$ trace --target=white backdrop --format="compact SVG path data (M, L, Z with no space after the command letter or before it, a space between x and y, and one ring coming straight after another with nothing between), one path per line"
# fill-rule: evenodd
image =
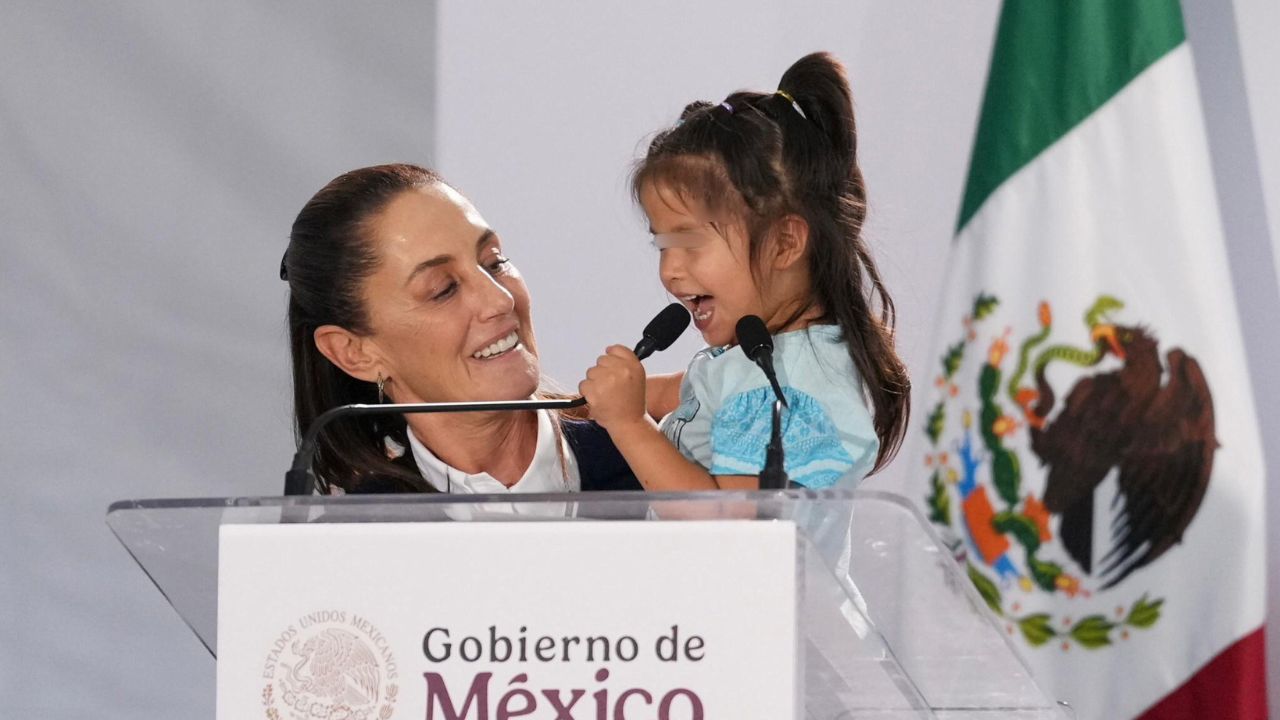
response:
M698 99L717 102L736 88L772 90L785 69L802 55L820 48L836 52L849 67L860 128L860 151L871 198L869 235L902 316L903 347L910 356L927 354L934 292L954 224L999 4L992 2L947 8L925 3L891 4L871 2L785 4L770 0L723 3L684 3L666 0L642 4L602 3L561 6L444 2L440 16L438 160L444 174L463 189L502 234L533 289L535 318L545 368L556 378L575 381L609 342L627 342L668 301L659 283L643 216L632 206L626 190L630 167L655 131L672 123L686 103ZM681 370L699 344L692 330L675 348L649 361L654 370Z
M212 718L214 662L110 534L103 521L108 503L119 498L278 494L291 452L284 286L277 269L293 218L311 193L342 169L381 161L429 157L432 127L434 12L430 5L386 4L376 11L348 9L349 3L151 0L99 4L6 0L0 14L0 383L0 464L5 495L0 520L0 718Z
M419 4L272 3L139 0L102 6L10 0L0 12L0 456L6 498L0 518L0 715L17 717L118 719L212 716L213 663L102 524L107 503L118 498L276 493L291 450L283 285L275 275L290 223L306 198L337 172L393 159L432 163L472 198L500 233L530 282L545 370L570 387L606 343L633 342L640 326L665 303L641 219L626 197L626 172L652 131L670 122L690 99L717 100L738 87L770 89L789 63L812 49L832 49L849 65L859 115L862 157L871 195L870 238L899 307L902 348L917 375L926 378L936 292L954 224L999 3L777 2L532 4L444 2ZM1280 34L1280 13L1266 0L1235 0L1272 231L1280 220L1280 61L1271 39ZM693 335L649 363L656 370L679 369L697 346ZM1250 302L1274 318L1275 278L1267 274L1265 288L1244 288L1240 304ZM1275 397L1277 370L1256 369L1259 361L1280 359L1272 341L1260 343L1254 373ZM1212 71L1240 61L1235 49L1217 43L1198 59ZM1246 330L1280 340L1275 324ZM893 485L907 456L879 482Z

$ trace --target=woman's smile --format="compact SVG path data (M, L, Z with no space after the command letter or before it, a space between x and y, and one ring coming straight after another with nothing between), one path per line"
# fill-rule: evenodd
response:
M487 344L472 354L473 359L485 361L499 358L508 354L513 350L523 348L517 330L511 330L510 332Z

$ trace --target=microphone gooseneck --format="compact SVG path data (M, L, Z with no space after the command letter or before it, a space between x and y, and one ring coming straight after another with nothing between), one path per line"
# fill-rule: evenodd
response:
M643 360L656 351L666 350L683 333L690 323L691 317L687 309L681 303L671 303L656 315L646 326L642 332L642 338L633 350L639 359Z
M389 404L352 404L335 407L321 414L311 423L301 441L285 480L284 495L308 495L315 487L310 470L322 430L338 418L360 416L419 413L512 411L548 409L569 409L583 406L587 403L583 397L573 399ZM690 315L681 303L671 303L647 324L642 333L642 339L635 349L635 353L642 359L656 351L665 350L683 333L690 323Z
M762 319L753 315L746 315L738 321L735 329L739 345L746 356L754 362L765 374L776 398L772 404L770 441L766 447L765 464L758 477L760 489L783 489L789 486L789 479L785 470L784 450L782 441L781 420L782 409L787 403L774 370L772 356L774 347L772 337Z
M764 467L759 474L759 484L761 490L784 489L790 485L788 476L785 470L784 452L781 431L781 416L783 404L778 399L772 403L771 412L771 434L770 441L766 447L766 455Z
M284 495L307 495L311 490L310 469L322 430L334 421L343 417L423 413L507 411L550 409L569 409L583 406L587 403L583 397L569 399L424 403L384 404L351 404L334 407L321 414L312 422L299 445L290 469L286 474Z

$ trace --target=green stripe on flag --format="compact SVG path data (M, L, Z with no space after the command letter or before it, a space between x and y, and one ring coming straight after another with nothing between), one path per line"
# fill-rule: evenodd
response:
M1185 36L1179 0L1006 0L1002 11L957 229L961 230L998 186L1093 112L1151 64L1183 42Z

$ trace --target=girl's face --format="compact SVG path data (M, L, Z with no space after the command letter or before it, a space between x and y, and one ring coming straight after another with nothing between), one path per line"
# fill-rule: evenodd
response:
M537 389L539 371L527 288L513 264L505 257L501 242L470 202L446 185L433 186L400 194L374 219L369 230L381 261L364 286L364 302L370 317L371 339L391 378L387 391L396 402L507 400L527 398Z
M687 201L671 188L661 184L647 183L641 188L640 202L648 218L651 232L660 254L659 273L665 289L691 311L695 325L711 347L736 343L735 325L740 318L749 314L769 320L765 299L757 288L750 266L748 237L740 223L714 218L699 203Z

